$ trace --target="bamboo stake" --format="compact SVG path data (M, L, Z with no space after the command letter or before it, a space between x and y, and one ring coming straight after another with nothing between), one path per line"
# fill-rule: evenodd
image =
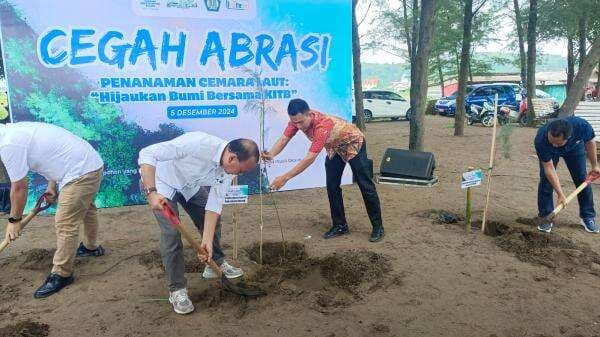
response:
M482 225L481 229L483 233L485 233L488 207L491 190L491 186L495 153L496 132L497 128L497 118L498 98L498 94L496 94L495 97L493 125L492 143L490 153L489 165L487 173L488 173L488 186L485 205L482 221Z
M260 235L259 258L259 262L262 266L263 260L263 239L264 217L263 211L264 209L263 188L262 185L262 166L259 162L259 176L260 204ZM264 152L265 146L264 131L265 120L266 104L265 100L264 95L261 95L261 101L260 124L260 139L259 139L261 148ZM258 79L258 88L260 93L264 94L260 73L257 75Z
M233 213L234 236L234 259L238 260L238 209L239 211L238 205L233 205L234 208ZM235 176L233 181L234 185L238 185L238 176Z
M263 171L268 183L269 181L266 164L264 167L262 161L259 165L259 177L258 175L259 182L260 204L260 236L259 257L259 261L262 265L263 239L264 217L264 208L263 177ZM261 95L261 98L259 102L259 138L260 148L265 152L265 120L266 114L269 109L265 97L267 95ZM275 209L280 229L282 240L284 259L286 255L286 242L277 204L273 195L269 192L267 192L270 196ZM247 68L246 70L256 81L256 86L259 93L265 93L261 77L262 71L253 71Z
M466 231L467 233L471 233L471 229L472 211L471 202L472 204L472 194L471 187L467 187L466 202ZM471 167L468 167L468 171L471 171L475 168Z
M264 225L263 218L263 203L264 205L263 199L262 180L262 176L259 176L260 204L260 232L259 253L259 264L263 265L262 264L263 258L263 229Z

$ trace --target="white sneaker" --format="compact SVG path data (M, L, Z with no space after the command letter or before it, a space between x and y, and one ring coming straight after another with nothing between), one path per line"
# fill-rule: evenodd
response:
M221 264L220 268L226 277L226 278L231 279L240 277L244 274L242 269L232 266L225 261ZM207 279L218 278L218 274L212 270L209 266L205 266L202 276Z
M170 293L169 301L173 306L174 311L178 314L188 314L194 311L194 307L191 301L188 296L187 289L184 288Z
M220 267L223 273L225 274L226 278L230 279L237 278L243 276L244 273L242 269L240 268L235 267L227 263L227 261L224 261L221 265Z

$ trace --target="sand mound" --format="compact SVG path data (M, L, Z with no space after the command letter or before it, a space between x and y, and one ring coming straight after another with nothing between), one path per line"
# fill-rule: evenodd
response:
M49 327L47 324L35 322L29 320L17 323L8 325L0 329L0 337L44 337L49 335Z

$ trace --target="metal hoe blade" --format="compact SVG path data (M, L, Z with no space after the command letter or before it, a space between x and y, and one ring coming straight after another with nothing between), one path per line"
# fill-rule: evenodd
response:
M261 289L253 289L245 288L234 285L231 281L227 279L225 275L222 275L220 281L221 286L223 290L228 291L235 294L248 297L258 297L265 296L266 292Z

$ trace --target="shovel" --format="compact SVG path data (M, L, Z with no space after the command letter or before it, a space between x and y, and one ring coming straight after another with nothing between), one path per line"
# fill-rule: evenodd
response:
M564 209L569 202L570 202L582 191L590 184L594 181L600 178L600 174L596 172L592 171L588 175L585 180L577 189L567 196L564 202L560 204L554 209L552 213L543 218L539 220L539 223L547 223L553 220L560 211Z
M242 296L253 297L257 297L266 295L266 292L261 289L253 289L243 288L235 285L230 281L226 277L218 265L210 258L208 264L219 276L222 289ZM197 253L201 255L207 255L206 250L199 245L194 239L192 235L181 223L177 215L176 215L168 204L164 204L163 207L162 214L170 221L171 225L177 229Z
M21 223L22 227L21 230L40 212L47 209L52 205L47 198L49 194L43 193L38 199L34 207L28 215L22 219ZM0 253L7 247L10 242L5 238L0 244Z

